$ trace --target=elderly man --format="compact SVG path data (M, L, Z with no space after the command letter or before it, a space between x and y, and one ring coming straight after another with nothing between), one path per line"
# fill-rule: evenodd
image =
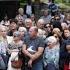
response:
M44 12L43 16L39 17L42 19L44 19L45 23L45 24L50 23L50 22L52 18L51 19L51 14L49 14L48 10L44 10Z
M45 22L44 19L39 19L37 23L37 27L40 29L44 29Z
M29 30L29 29L32 25L32 20L29 18L28 17L25 21L25 26L27 30L28 32Z
M24 41L25 42L23 46L23 49L22 49L25 56L29 58L28 63L27 63L29 68L31 68L33 70L43 70L42 57L42 56L44 49L44 40L40 37L37 36L38 30L38 28L34 26L30 28L29 31L29 36L26 37Z

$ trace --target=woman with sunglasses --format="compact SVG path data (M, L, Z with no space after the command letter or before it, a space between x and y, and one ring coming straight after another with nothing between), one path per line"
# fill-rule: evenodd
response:
M20 38L20 33L17 31L13 33L13 40L8 46L8 50L7 48L9 55L10 53L10 56L8 64L8 70L21 70L21 68L16 68L12 67L11 62L11 61L16 60L18 60L19 57L18 54L22 47L23 43Z

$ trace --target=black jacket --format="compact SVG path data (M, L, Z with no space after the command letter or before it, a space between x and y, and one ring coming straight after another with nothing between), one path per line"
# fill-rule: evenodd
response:
M34 14L35 13L34 8L33 4L32 6L31 4L32 10L32 14ZM24 8L24 14L26 14L26 9L27 5L25 5Z
M69 38L66 40L64 40L60 48L60 56L59 65L61 69L59 70L63 70L64 66L64 64L69 64L70 60L70 52L69 54L66 48L66 45L70 45L70 39Z

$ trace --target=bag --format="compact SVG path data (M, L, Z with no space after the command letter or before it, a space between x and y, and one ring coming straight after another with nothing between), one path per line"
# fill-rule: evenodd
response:
M11 60L11 65L13 68L17 68L17 69L22 67L23 61L21 60L23 59L19 57L19 52L18 55L14 58L14 60ZM15 58L18 56L18 60L15 60ZM21 55L21 54L20 53L20 55Z
M17 59L19 60L15 60L11 61L11 66L14 68L21 68L22 66L22 59Z
M64 70L70 70L69 67L69 65L65 64L64 66Z

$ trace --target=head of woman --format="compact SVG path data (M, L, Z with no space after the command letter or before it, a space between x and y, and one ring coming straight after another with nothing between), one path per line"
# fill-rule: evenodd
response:
M5 37L6 39L7 34L7 30L6 26L1 25L0 28L0 33L4 39Z
M52 32L53 34L57 34L60 38L62 34L59 28L54 28Z
M69 29L65 29L63 32L64 39L65 38L66 38L70 37L70 33Z
M16 30L13 34L13 40L16 41L20 41L20 33L17 31Z
M47 43L47 45L50 49L56 46L57 42L57 39L53 36L51 36L46 39Z
M20 34L21 39L23 37L25 37L23 36L27 33L27 29L24 27L19 27L18 30Z

